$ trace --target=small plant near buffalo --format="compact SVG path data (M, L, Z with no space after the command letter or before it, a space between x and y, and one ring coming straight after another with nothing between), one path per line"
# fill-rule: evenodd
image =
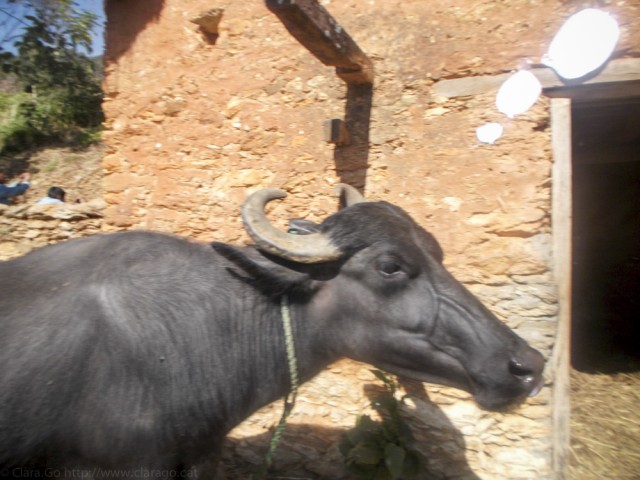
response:
M345 434L340 444L340 449L349 472L359 479L374 480L384 480L413 479L417 477L421 469L421 463L420 458L413 446L414 441L409 427L405 421L401 418L400 411L406 397L396 400L397 383L386 374L378 370L372 370L373 374L384 383L384 393L372 401L371 405L382 418L381 422L373 420L369 415L362 415L358 417L355 428Z

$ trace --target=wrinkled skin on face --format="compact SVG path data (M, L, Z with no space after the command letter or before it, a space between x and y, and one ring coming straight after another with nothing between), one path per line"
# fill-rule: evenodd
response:
M304 314L312 324L321 324L317 341L337 357L343 356L366 362L386 371L413 379L456 387L472 393L479 405L487 409L502 409L536 393L542 386L543 357L502 323L443 267L443 251L434 237L417 224L400 208L385 202L367 202L353 205L331 216L314 228L330 237L345 255L338 261L306 266L268 256L275 264L267 267L273 275L288 279L300 289L303 285L309 297ZM313 224L293 222L291 231L304 235L314 231ZM273 279L263 282L273 286Z

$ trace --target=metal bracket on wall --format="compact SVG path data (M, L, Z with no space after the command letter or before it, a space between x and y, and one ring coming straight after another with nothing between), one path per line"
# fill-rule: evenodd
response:
M277 16L291 34L295 38L325 65L335 67L337 75L348 84L372 84L374 75L372 62L327 10L315 0L265 0L268 9Z
M324 134L324 138L326 142L334 144L338 146L349 145L349 133L344 121L340 119L331 119L325 121L323 124Z

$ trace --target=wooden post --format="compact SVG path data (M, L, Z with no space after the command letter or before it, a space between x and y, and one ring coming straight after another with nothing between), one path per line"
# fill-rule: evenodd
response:
M277 16L291 34L305 47L324 64L336 68L336 74L348 84L373 84L373 63L324 7L315 0L266 0L266 7Z
M552 221L554 260L554 274L558 289L559 312L558 319L558 331L552 355L548 365L553 381L553 462L556 480L567 479L570 442L570 360L571 316L572 216L572 155L571 98L554 98L551 102L552 147L553 153L552 186Z

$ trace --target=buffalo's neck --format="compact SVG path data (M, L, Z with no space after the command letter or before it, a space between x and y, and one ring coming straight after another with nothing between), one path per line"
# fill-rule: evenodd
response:
M228 406L230 428L261 407L287 395L291 390L290 364L292 360L287 352L285 329L281 304L277 300L259 302L248 313L241 314L232 320L234 324L229 331L234 339L232 358L226 358L224 363L229 370L228 378L230 383L227 392L222 392ZM294 303L288 309L291 324L292 342L299 383L309 380L333 360L323 350L317 343L318 338L317 327L306 318L304 305Z

